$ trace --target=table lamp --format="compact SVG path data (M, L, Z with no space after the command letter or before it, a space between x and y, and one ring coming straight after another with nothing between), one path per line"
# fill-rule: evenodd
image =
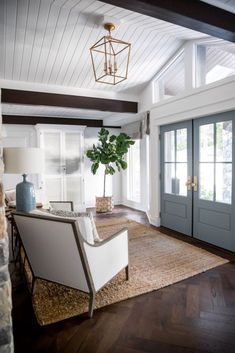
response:
M16 211L29 212L36 208L36 203L34 187L32 183L26 180L27 174L41 174L43 171L43 150L39 148L16 148L11 147L3 149L3 156L5 167L5 173L12 174L22 174L23 178L23 182L16 185Z

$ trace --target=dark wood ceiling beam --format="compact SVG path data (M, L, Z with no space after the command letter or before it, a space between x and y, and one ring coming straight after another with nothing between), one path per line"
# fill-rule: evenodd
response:
M235 42L235 16L234 14L201 1L193 0L127 0L101 0L104 2L156 18L191 29L197 31L233 42Z
M104 111L120 113L138 113L138 104L137 102L112 99L99 98L79 96L60 94L40 92L18 90L6 89L2 88L2 97L1 99L2 103L15 104L32 105L53 106L67 108L85 109L92 110Z
M30 116L10 115L2 115L2 123L5 124L18 124L29 125L44 124L48 124L69 125L84 125L88 127L103 127L103 120L82 119L74 118L59 118L55 117L35 116Z

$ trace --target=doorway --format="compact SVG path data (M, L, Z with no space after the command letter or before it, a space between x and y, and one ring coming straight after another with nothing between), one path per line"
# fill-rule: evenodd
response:
M161 225L185 234L235 252L235 139L235 111L168 125L161 127Z

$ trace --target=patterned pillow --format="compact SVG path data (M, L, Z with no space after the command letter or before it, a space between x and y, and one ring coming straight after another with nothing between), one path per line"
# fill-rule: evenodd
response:
M65 217L79 218L80 217L89 217L89 218L91 222L93 236L93 240L99 242L101 241L101 239L98 234L95 223L94 218L92 212L78 212L74 211L58 210L50 210L49 213L56 216Z
M10 206L15 206L16 202L16 189L11 189L13 190L5 190L5 200L7 205Z

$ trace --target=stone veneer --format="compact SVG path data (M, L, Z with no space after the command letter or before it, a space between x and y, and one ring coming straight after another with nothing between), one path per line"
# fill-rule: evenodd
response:
M11 282L9 273L8 269L9 255L9 246L7 230L7 226L5 217L4 194L3 185L0 181L0 353L11 353L14 351L13 342L12 328L11 311L12 307L11 290ZM2 176L3 170L3 163L0 157L0 177Z

